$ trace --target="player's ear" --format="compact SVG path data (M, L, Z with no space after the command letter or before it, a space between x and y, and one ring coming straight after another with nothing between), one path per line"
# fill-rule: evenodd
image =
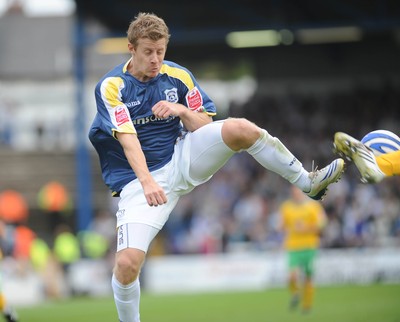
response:
M134 45L129 42L128 43L128 49L131 54L133 54L135 51Z

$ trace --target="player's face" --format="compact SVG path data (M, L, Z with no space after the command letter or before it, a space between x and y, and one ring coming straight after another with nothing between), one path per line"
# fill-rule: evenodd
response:
M132 55L132 61L129 67L129 71L138 79L142 81L147 81L157 76L160 70L165 56L166 50L166 40L162 39L155 41L145 38L139 39L137 47L135 49L131 44L127 45Z

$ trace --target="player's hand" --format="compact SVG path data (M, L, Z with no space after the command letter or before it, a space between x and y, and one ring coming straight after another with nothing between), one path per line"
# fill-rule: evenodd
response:
M162 187L159 185L153 180L151 180L151 181L143 183L142 181L142 185L144 192L145 197L149 206L154 206L156 207L163 204L167 203L167 197Z
M163 100L157 103L152 107L152 111L153 113L156 117L165 119L171 116L179 116L182 106L179 104L173 103Z

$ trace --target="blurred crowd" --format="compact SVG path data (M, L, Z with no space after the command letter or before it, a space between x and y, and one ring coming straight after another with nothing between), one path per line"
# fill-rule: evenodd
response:
M97 212L87 230L76 232L72 200L69 192L62 183L55 181L49 181L38 191L38 206L41 212L41 216L45 217L48 224L46 230L36 231L29 226L31 212L23 195L18 191L11 189L0 190L0 245L9 275L23 277L35 272L40 278L42 283L43 295L48 298L57 299L76 294L77 290L71 287L71 266L83 259L96 260L103 260L112 255L111 250L116 242L114 233L115 221L109 212ZM111 266L105 268L111 271Z

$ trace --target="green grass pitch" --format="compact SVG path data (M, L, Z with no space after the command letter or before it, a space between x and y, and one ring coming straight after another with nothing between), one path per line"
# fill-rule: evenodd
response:
M312 312L305 315L298 311L288 311L288 292L284 289L272 289L255 292L239 292L173 295L155 295L142 292L141 307L141 322L268 322L371 322L400 322L400 284L395 285L378 284L365 286L351 286L317 287L315 294L315 304ZM41 322L45 321L64 322L114 322L118 321L112 298L74 298L69 300L54 302L49 302L39 306L31 307L17 307L21 322Z

